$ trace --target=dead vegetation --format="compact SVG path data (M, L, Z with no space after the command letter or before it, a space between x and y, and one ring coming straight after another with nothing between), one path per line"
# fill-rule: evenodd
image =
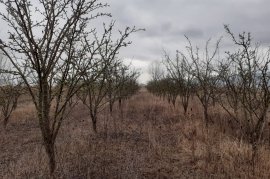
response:
M258 155L258 161L255 168L255 176L253 176L250 160L252 153L252 146L244 140L239 140L235 135L234 125L226 123L229 116L218 107L208 109L211 117L215 118L215 124L210 124L208 136L202 118L203 110L197 98L191 99L186 117L179 101L177 101L176 108L149 93L143 88L140 92L122 104L122 115L115 105L115 112L111 115L109 111L109 106L99 114L98 126L100 130L95 135L91 123L88 119L88 110L83 104L79 104L72 112L70 116L63 124L56 142L56 154L57 168L55 174L56 178L269 178L270 174L269 169L270 165L269 158L270 153L268 144L260 145ZM42 145L42 140L38 124L34 117L35 112L33 104L21 101L11 118L10 123L7 127L6 132L1 131L0 146L1 153L0 178L45 178L49 176L46 153Z
M252 43L251 33L242 32L237 38L225 24L225 30L238 50L229 52L220 59L219 52L219 39L212 49L208 39L203 52L187 38L188 44L185 52L178 50L173 60L165 51L164 62L167 71L163 73L162 66L154 63L150 71L152 79L146 87L150 91L139 87L138 80L139 72L130 68L118 55L121 49L133 43L127 39L131 34L143 30L135 27L127 27L115 34L114 21L107 25L103 22L103 31L90 25L93 20L112 16L102 10L110 5L100 0L68 0L64 1L50 0L40 0L37 5L29 0L1 0L0 4L6 9L0 15L3 21L9 25L8 39L0 40L0 57L8 62L7 66L0 63L0 98L1 120L5 129L0 130L0 178L7 178L269 178L269 154L270 136L268 111L270 102L270 48L265 50ZM37 21L34 17L40 17Z

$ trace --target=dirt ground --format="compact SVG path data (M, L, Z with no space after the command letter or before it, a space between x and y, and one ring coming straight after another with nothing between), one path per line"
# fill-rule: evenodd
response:
M113 114L109 113L107 108L98 117L98 133L94 134L88 112L84 106L79 104L64 122L57 140L56 148L57 170L55 174L56 178L169 178L270 178L270 154L269 143L260 147L254 175L250 164L251 152L251 146L246 142L235 137L235 130L225 122L228 116L217 107L211 109L211 115L215 122L207 130L202 119L202 110L199 103L195 98L191 100L191 104L188 110L188 114L184 115L179 102L175 108L163 100L150 94L144 89L130 99L124 102L122 109L115 105ZM34 107L30 101L24 99L12 116L6 130L1 128L0 135L0 178L49 178L47 161L47 157L43 148L39 127L35 115Z

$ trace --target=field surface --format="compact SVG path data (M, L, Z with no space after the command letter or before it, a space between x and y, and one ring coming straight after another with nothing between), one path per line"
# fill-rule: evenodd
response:
M98 133L94 134L88 111L82 104L78 105L64 122L56 144L56 155L57 163L56 178L175 178L270 178L270 152L268 143L260 147L254 175L253 176L250 161L252 147L243 140L236 139L237 131L231 123L226 123L228 116L217 106L211 108L210 114L213 121L207 131L203 123L201 106L198 100L194 97L186 115L184 115L179 100L175 108L163 100L148 93L145 89L141 89L139 93L123 103L121 110L116 103L113 114L109 113L107 108L98 115ZM35 115L34 105L26 98L20 102L19 106L12 116L6 130L0 129L0 178L49 178L48 173L47 158L43 149L40 130Z

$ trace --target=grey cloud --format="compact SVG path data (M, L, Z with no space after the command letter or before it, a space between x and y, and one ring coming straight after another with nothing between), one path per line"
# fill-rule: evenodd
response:
M135 26L139 28L145 28L146 32L139 32L130 36L130 40L134 42L130 47L123 49L120 54L123 58L130 58L139 59L143 61L149 61L162 58L162 49L164 48L173 52L177 49L184 49L186 42L184 35L188 35L191 39L194 45L199 44L204 45L205 41L211 37L213 40L219 38L222 34L224 37L222 46L229 47L230 41L224 31L223 24L229 24L232 30L237 34L245 30L252 33L255 42L261 42L266 46L270 46L270 25L269 21L270 13L269 9L270 5L270 0L182 0L101 0L108 3L112 6L105 11L111 12L117 23L117 28L122 29L126 26Z
M183 35L183 34L189 37L194 38L199 38L203 37L203 33L204 35L203 31L197 28L189 28L181 32L181 35Z
M224 35L221 45L221 53L233 46L231 41L224 31L223 24L229 24L233 32L237 34L243 31L251 32L255 42L260 42L266 46L270 46L270 23L268 23L270 15L269 6L270 8L270 0L228 0L224 1L212 0L130 0L111 0L112 7L114 8L112 13L116 15L115 19L120 21L122 25L127 24L145 28L148 31L134 35L132 39L134 43L131 47L126 49L122 55L127 57L130 56L136 59L140 59L143 61L151 61L162 58L162 49L166 49L174 53L176 49L183 50L187 43L183 35L189 36L193 44L203 46L206 40L212 37L213 41Z

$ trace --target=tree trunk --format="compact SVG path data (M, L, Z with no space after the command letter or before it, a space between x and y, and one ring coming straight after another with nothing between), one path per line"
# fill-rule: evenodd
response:
M3 126L4 124L4 129L6 129L9 117L5 117L4 119Z
M187 111L188 105L183 105L184 111L184 115L188 114L187 113Z
M112 92L110 89L108 93L109 103L109 109L111 114L112 114L113 108L113 97Z
M8 106L3 106L2 111L2 112L4 119L3 124L5 130L10 117L9 112L9 104L6 105Z
M252 173L254 177L256 173L256 167L255 169L257 157L257 144L258 143L254 142L252 144L252 162L251 160L252 164Z
M188 107L189 101L189 96L185 95L186 96L182 96L182 105L184 110L184 114L186 115Z
M120 98L118 100L120 110L122 107L122 99Z
M39 123L43 138L43 140L46 152L49 160L49 165L50 173L52 176L56 168L55 153L54 146L55 142L55 138L51 128L50 127L50 115L49 117L50 109L50 101L49 88L48 83L46 77L45 77L40 80L40 84L38 103L38 113Z
M54 148L55 140L52 135L50 130L49 130L44 123L40 122L42 125L41 127L42 137L43 135L43 140L46 152L49 160L49 165L50 173L52 176L56 168L55 152ZM48 119L40 118L40 121L43 120L45 121L50 120ZM45 123L46 124L46 122Z
M208 107L206 106L204 106L204 119L206 124L206 128L208 128L209 124L209 118L208 111Z
M56 168L55 152L54 147L54 143L53 141L49 141L45 143L46 152L48 157L49 161L50 174L53 175Z
M122 102L122 98L119 98L118 103L119 101L119 106L121 117L122 120L123 118L123 111Z
M96 119L94 120L92 120L93 129L96 134L97 132L97 123Z
M187 113L188 105L188 101L187 101L184 99L182 99L182 104L184 111L184 115L188 114Z
M176 99L177 98L173 97L172 102L174 109L176 105Z
M113 103L110 99L110 101L109 106L110 110L111 115L113 111Z
M95 133L97 133L97 118L96 114L91 114L92 123L92 127Z

